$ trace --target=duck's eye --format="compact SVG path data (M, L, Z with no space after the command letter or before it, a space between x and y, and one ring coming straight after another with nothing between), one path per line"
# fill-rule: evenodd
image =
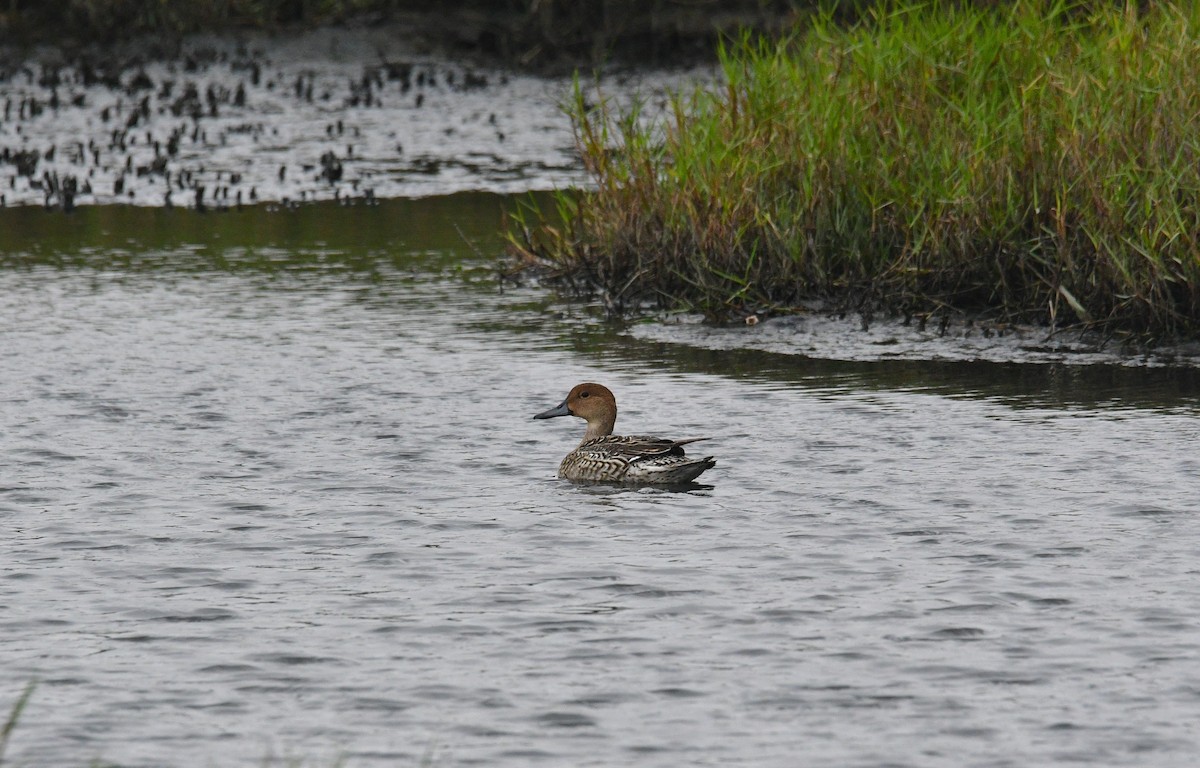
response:
M583 398L587 398L590 396L590 392L585 391L581 393L580 392L580 397Z

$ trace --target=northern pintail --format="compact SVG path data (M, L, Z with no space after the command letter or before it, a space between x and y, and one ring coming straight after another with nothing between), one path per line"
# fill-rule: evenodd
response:
M607 387L593 383L583 383L574 387L562 403L533 417L539 419L570 415L586 419L587 429L579 446L565 457L559 466L559 475L568 480L581 481L665 485L676 485L689 483L716 463L712 456L698 459L687 457L682 446L705 438L678 440L641 436L619 436L611 434L615 425L617 410L615 397Z

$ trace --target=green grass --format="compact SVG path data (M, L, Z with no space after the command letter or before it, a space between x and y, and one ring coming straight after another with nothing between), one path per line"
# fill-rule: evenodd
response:
M957 310L1017 321L1084 326L1147 336L1196 335L1200 325L1200 3L1152 5L1144 12L1106 5L1022 3L985 8L935 2L890 6L849 27L821 18L779 41L745 38L720 52L726 85L674 97L669 116L648 126L636 113L587 104L579 91L569 110L594 189L559 194L557 211L530 210L512 220L510 248L519 261L603 294L618 310L650 300L723 318L749 312L783 312L812 300L913 314Z
M36 687L36 682L30 682L14 704L7 719L0 728L0 766L4 765L4 754L10 737L18 722L22 712L26 706Z

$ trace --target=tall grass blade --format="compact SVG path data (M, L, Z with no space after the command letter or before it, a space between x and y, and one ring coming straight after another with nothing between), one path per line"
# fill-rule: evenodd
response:
M4 756L9 739L19 720L22 712L26 706L36 687L36 681L31 681L17 700L4 724L0 729L0 767L4 762Z

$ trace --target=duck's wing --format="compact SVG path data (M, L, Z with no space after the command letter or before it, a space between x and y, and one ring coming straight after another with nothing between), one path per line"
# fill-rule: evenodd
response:
M647 457L666 455L685 455L682 446L691 443L710 438L696 438L677 440L647 436L628 436L608 435L585 442L578 448L580 452L623 458L630 460Z

